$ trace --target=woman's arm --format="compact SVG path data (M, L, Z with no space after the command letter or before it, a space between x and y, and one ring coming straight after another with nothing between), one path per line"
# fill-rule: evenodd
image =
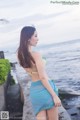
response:
M39 52L34 52L33 55L33 57L35 61L37 69L39 76L40 79L45 88L46 88L53 97L57 95L56 94L52 88L48 80L48 77L45 70L43 62L42 57Z
M36 52L33 54L33 57L35 61L38 73L41 81L44 86L49 92L51 94L55 104L55 107L61 106L61 101L52 88L48 80L49 79L45 71L44 64L43 65L42 55L41 57L40 53Z

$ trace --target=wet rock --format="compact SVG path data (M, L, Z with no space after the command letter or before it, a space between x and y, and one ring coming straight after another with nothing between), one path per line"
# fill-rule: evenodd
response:
M75 106L67 110L70 115L72 119L73 120L80 120L80 106Z
M80 104L79 104L80 103L79 101L80 101L80 96L79 93L75 92L74 91L69 89L68 93L67 91L65 92L65 90L61 91L60 96L62 98L62 102L64 107L67 111L71 118L71 120L80 120ZM70 90L70 93L69 93ZM66 94L65 94L66 93Z
M70 116L66 110L65 110L63 106L59 107L59 120L71 120Z
M65 97L79 96L80 96L80 93L68 88L59 88L59 94L64 96Z
M79 110L75 107L72 108L68 110L68 111L71 116L76 115L80 114L79 113Z

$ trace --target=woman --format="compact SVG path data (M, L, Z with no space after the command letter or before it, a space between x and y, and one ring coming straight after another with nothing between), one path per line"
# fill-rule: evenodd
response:
M36 52L32 50L32 47L37 45L38 41L38 38L36 28L31 26L24 26L26 27L22 28L20 38L20 44L18 50L18 59L20 64L26 71L31 77L32 79L30 90L30 97L33 109L35 115L37 120L58 120L58 108L61 104L61 102L58 96L58 90L56 86L55 85L53 80L49 80L51 79L47 76L45 69L45 60L44 60L39 52Z

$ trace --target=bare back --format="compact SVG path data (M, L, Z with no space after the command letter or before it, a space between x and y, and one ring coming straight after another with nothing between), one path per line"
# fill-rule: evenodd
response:
M35 65L33 62L33 67L31 68L24 68L26 71L31 77L33 82L40 80L41 78L40 74L43 74L44 77L44 75L45 69L44 71L45 66L45 62L41 57L40 53L36 52L32 52L31 54L34 59L35 63ZM47 78L47 73L46 76ZM39 58L39 56L40 56L40 57ZM42 72L43 70L43 73Z

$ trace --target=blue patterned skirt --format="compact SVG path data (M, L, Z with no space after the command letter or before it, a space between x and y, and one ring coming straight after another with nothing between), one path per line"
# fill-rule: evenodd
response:
M33 110L35 115L39 114L37 113L43 110L49 109L53 107L54 106L54 102L52 97L50 93L48 91L43 85L41 81L42 80L39 80L35 82L31 82L30 91L30 98L32 105ZM55 80L49 80L49 82L55 93L58 95L58 89L55 84L54 81Z

